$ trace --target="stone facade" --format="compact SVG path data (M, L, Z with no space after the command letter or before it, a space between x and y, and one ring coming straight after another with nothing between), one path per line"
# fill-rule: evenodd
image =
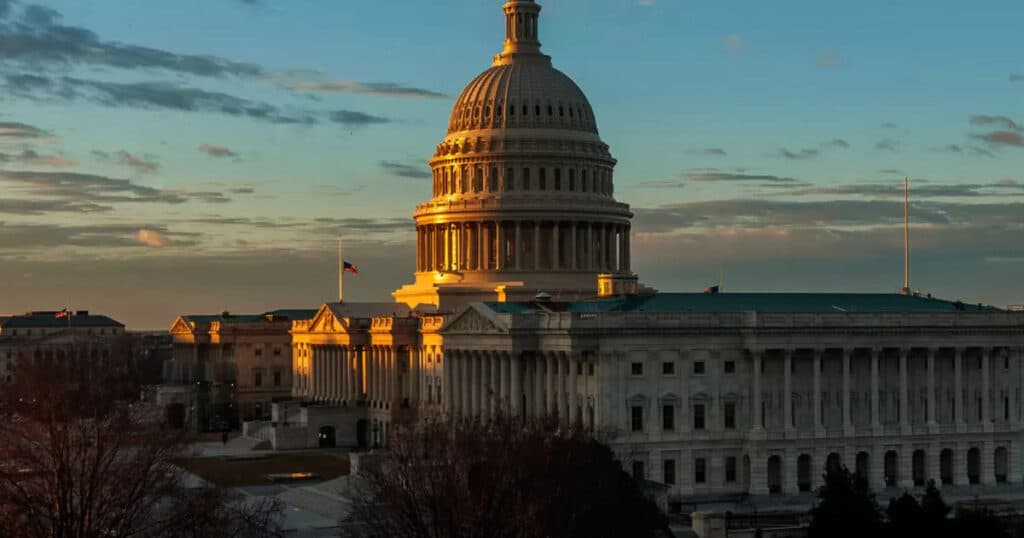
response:
M865 474L875 489L920 487L930 478L943 485L1024 483L1024 404L1021 393L1024 369L1024 314L999 311L871 313L643 312L568 313L523 305L521 313L500 313L508 307L478 304L447 323L443 331L447 360L445 410L451 414L485 417L499 407L528 418L550 416L601 432L634 473L670 485L673 496L794 493L816 489L829 459Z
M57 311L38 311L12 315L0 315L0 382L15 382L14 367L18 360L88 360L92 358L108 358L114 353L129 354L129 344L125 338L125 325L106 316L92 314L84 311L67 312L59 317Z

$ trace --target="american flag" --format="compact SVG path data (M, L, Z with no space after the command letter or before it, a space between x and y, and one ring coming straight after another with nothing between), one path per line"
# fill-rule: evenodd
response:
M355 264L345 261L343 264L343 272L350 273L357 275L359 274L358 268Z
M66 318L70 316L70 311L66 308L65 308L55 314L55 318L59 319Z

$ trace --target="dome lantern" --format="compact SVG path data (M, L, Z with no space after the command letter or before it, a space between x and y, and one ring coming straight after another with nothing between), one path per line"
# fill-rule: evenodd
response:
M550 63L550 58L541 53L541 44L539 40L539 17L542 7L533 0L511 0L503 6L506 20L506 34L503 51L494 57L494 66L504 65L523 60L541 61Z

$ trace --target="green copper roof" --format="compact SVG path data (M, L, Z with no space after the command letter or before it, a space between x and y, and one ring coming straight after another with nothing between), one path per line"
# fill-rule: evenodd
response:
M731 293L715 294L693 293L660 293L655 295L619 297L564 303L487 303L488 307L498 313L525 313L542 309L582 313L595 312L704 312L708 313L739 312L819 313L832 312L910 313L919 312L998 311L996 307L967 304L925 297L895 294L817 293Z
M209 315L189 315L183 316L187 321L198 323L209 323L217 321L224 323L247 323L265 321L272 317L278 320L307 320L313 318L318 310L314 309L281 309L259 314L231 314L225 315L221 314Z

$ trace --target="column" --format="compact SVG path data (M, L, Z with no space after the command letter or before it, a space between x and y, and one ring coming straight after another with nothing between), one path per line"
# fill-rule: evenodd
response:
M510 412L511 407L510 373L507 359L500 353L496 352L492 354L492 360L496 363L499 372L500 390L500 401L504 413L508 416Z
M443 386L443 394L444 408L448 415L450 416L455 414L455 401L453 397L454 377L453 373L454 369L451 353L447 352L443 358L442 368Z
M546 415L545 408L545 374L544 367L545 361L541 352L535 352L532 359L534 366L534 378L530 381L534 387L535 401L535 417L540 419Z
M570 232L570 254L571 260L570 267L573 271L578 269L577 246L577 223L572 221Z
M314 394L314 399L319 400L323 399L323 382L324 378L323 371L323 354L321 346L317 345L312 346L313 352L313 363Z
M338 401L340 397L338 384L340 379L340 372L338 367L339 359L337 346L329 346L329 360L330 364L329 373L329 400L333 402Z
M558 414L558 402L556 390L556 379L557 363L553 354L548 354L545 358L546 388L546 407L545 411L548 417L556 417Z
M486 352L480 352L478 359L480 361L481 375L481 390L483 395L482 410L482 415L485 419L490 420L494 417L495 409L495 392L493 388L492 379L493 368L491 363L488 359Z
M393 406L402 399L399 393L399 379L398 356L398 348L393 346L387 347L388 361L388 365L390 372L390 379L389 400Z
M570 427L576 427L579 415L580 401L578 390L578 382L579 354L572 353L569 357L567 376L568 376L569 410L567 420Z
M900 374L899 378L900 384L899 394L900 402L900 408L899 419L901 432L909 435L911 428L908 397L908 361L909 349L902 348L898 350L899 356ZM903 475L902 464L900 475Z
M761 372L763 356L768 351L752 350L752 375L753 379L752 388L752 402L753 408L752 412L753 422L753 430L760 432L764 430L764 426L761 385Z
M991 432L993 428L991 417L991 400L990 393L991 389L990 376L990 364L994 353L994 349L980 349L979 352L982 362L982 422L984 431ZM985 462L985 454L982 454L982 462Z
M783 350L784 358L784 385L783 389L784 407L784 428L786 432L790 432L794 429L793 420L791 374L792 370L793 350ZM794 470L796 466L795 455L792 459L787 452L787 459L784 466L788 470L791 466ZM794 477L792 488L796 488ZM790 482L787 480L787 487ZM787 478L789 473L787 471Z
M534 229L533 242L534 270L541 270L541 250L540 246L541 228L541 223L538 221L534 223Z
M594 268L595 260L595 255L593 225L590 223L586 223L585 237L586 239L586 246L583 253L585 257L583 269L589 271Z
M532 382L535 376L533 368L534 366L529 357L523 354L520 359L522 366L522 384L524 396L523 415L523 419L532 419L536 417L535 413L534 388Z
M553 223L552 240L552 269L557 270L561 270L560 255L560 233L559 224L557 221Z
M490 270L491 248L492 241L491 237L491 233L486 222L480 222L481 230L481 237L482 245L481 252L483 257L481 261L481 270Z
M629 227L627 224L625 231L624 245L625 259L625 263L624 270L628 272L631 266L631 249L629 237Z
M462 417L472 417L473 412L472 401L471 381L472 369L471 358L468 352L460 351L458 357L460 378L459 383Z
M926 349L927 357L927 422L929 430L934 433L938 431L938 423L936 409L935 365L936 357L936 350L932 348Z
M843 428L846 435L852 435L853 429L851 403L851 365L854 349L843 349L842 354L843 359L842 366L843 370L842 374L843 392L842 400L843 410L842 416L843 422Z
M879 362L881 350L876 348L871 350L871 426L876 435L881 432L881 428L879 406Z
M513 417L522 417L522 377L520 356L513 354L510 356L511 392L511 412Z
M955 423L957 432L962 433L966 431L966 419L962 385L963 373L963 354L961 348L954 348L954 407Z
M600 238L601 242L601 259L600 268L604 271L610 270L609 243L610 245L608 225L606 224L601 224Z
M515 242L513 250L513 255L514 267L517 271L522 269L522 252L521 229L521 223L518 221L515 222L515 237L514 235Z
M812 387L813 393L812 397L813 413L813 418L814 428L819 435L823 434L821 395L821 360L822 350L816 348L813 352L813 362L812 366L813 372L813 378Z
M497 417L499 413L503 413L502 408L502 365L494 354L485 352L483 358L487 363L487 369L490 373L490 416Z
M411 405L416 405L420 399L422 380L422 355L419 347L411 347L409 351L410 369L411 373L410 394L410 401Z
M482 390L480 381L481 377L481 369L480 358L476 352L471 352L469 357L470 365L470 388L472 396L472 415L479 418L482 414L481 396Z
M506 268L506 261L505 257L506 253L504 231L501 221L495 221L496 249L495 264L496 262L495 270L502 270Z
M475 261L474 268L478 271L485 269L484 245L485 246L484 222L476 222L474 228L476 235L476 240L474 245L475 253Z

